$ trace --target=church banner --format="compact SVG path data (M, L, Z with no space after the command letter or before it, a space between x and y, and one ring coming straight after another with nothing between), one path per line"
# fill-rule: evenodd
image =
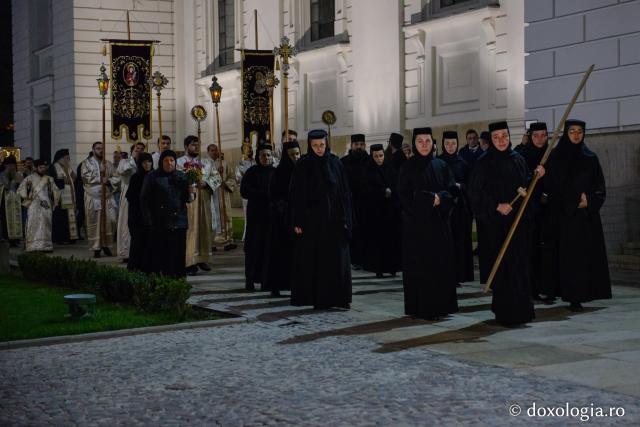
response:
M152 59L153 41L117 40L110 40L111 60L111 106L112 138L119 140L124 136L129 143L139 142L143 139L151 139L151 89L149 82L152 72Z
M244 50L242 54L242 104L243 126L243 140L245 143L250 142L254 147L261 138L267 141L270 130L269 94L265 81L267 73L273 73L274 58L273 51L261 50Z

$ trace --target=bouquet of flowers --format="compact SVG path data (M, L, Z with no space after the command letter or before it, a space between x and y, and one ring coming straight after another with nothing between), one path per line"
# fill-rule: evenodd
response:
M186 175L188 181L193 187L197 184L202 180L203 172L203 165L200 161L196 160L185 162L184 167L184 171Z

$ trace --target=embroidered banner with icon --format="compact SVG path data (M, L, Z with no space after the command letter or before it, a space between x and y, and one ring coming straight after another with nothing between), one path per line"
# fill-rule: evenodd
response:
M254 145L259 140L271 140L269 133L270 131L270 110L268 86L266 82L267 74L273 72L274 56L272 51L262 50L244 50L242 56L242 90L243 124L243 141L250 142Z
M111 131L113 139L120 140L124 136L129 143L139 142L151 138L151 90L149 82L152 72L152 59L153 41L117 40L110 40L111 60L111 117L112 127Z

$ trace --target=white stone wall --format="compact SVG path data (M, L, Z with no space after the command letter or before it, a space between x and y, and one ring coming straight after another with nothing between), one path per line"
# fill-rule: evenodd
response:
M513 137L517 139L524 125L523 92L523 14L522 3L518 1L501 2L501 7L485 7L411 24L411 16L420 13L422 0L404 0L404 84L406 129L422 126L442 127L465 123L483 123L504 118L510 122Z
M104 61L107 68L110 60L108 51L106 58L101 56L102 43L99 39L127 39L126 9L130 9L130 17L131 39L158 40L152 60L153 70L162 72L169 80L168 86L163 90L161 100L163 133L167 134L175 140L175 112L176 106L175 95L173 0L137 1L133 3L129 0L73 0L73 16L74 20L73 45L75 88L75 135L76 159L81 160L90 152L92 143L102 139L101 126L101 100L98 94L96 82L100 64ZM155 141L159 133L156 95L154 91L152 106L152 130L153 140L150 140L150 151L155 150ZM116 141L110 137L110 103L107 99L107 150L110 156L116 147ZM128 150L129 145L124 139L120 141L121 150Z
M585 120L589 129L613 130L638 127L640 120L640 1L594 0L525 0L525 21L529 23L525 31L526 69L526 118L542 120L553 126L560 119L584 72L592 64L596 64L595 69L570 116Z
M27 84L29 80L29 41L28 37L29 31L28 27L23 24L28 21L28 13L27 2L17 0L13 0L11 9L12 13L12 38L13 60L13 95L14 101L15 145L22 148L24 156L33 155L32 136L32 120L30 87Z

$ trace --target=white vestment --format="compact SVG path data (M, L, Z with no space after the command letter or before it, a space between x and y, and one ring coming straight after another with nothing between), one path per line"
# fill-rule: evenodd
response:
M26 251L49 251L53 250L52 237L52 217L53 207L59 203L61 193L51 177L47 175L41 176L35 173L28 176L23 180L18 189L18 193L22 199L23 206L27 207L27 218L25 235L26 237Z

